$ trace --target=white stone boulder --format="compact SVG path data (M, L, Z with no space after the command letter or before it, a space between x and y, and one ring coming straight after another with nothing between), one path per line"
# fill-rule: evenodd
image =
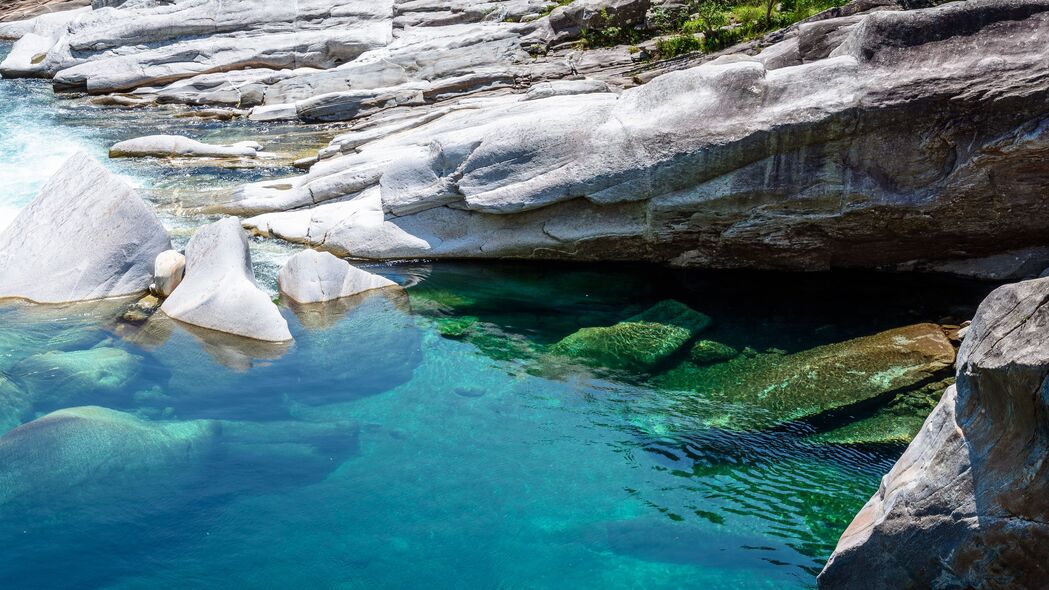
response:
M173 135L150 135L119 142L109 149L109 158L138 157L197 157L220 158L256 158L262 147L259 143L249 141L220 145L203 143L183 136Z
M227 218L201 228L191 239L186 249L186 266L184 279L162 306L161 310L170 317L192 325L264 341L282 342L292 339L287 323L268 295L259 289L255 281L246 235L236 218Z
M60 303L131 295L146 291L153 276L154 260L159 253L171 248L167 232L153 211L128 184L111 173L84 152L72 156L41 190L37 196L0 235L0 298L20 298L42 303Z
M278 275L278 282L280 290L283 294L300 303L317 303L354 295L370 290L397 286L397 283L378 275L357 268L329 253L310 249L300 252L289 259Z
M156 258L154 268L154 279L152 291L159 297L168 297L183 280L185 268L185 256L176 250L168 250L159 254Z

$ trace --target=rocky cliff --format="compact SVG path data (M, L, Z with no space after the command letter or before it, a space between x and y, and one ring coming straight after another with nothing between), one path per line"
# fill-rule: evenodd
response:
M1000 287L981 306L959 353L957 384L949 389L878 491L844 533L835 552L818 580L822 589L935 588L1043 588L1049 572L1044 556L1049 542L1049 470L1045 462L1049 437L1049 398L1045 380L1049 374L1049 352L1043 343L1049 320L1049 278Z
M361 258L528 258L655 261L685 266L779 268L813 270L847 267L955 268L959 262L984 259L1017 265L1046 239L1049 138L1049 1L1045 0L972 0L916 10L870 1L832 10L720 57L645 64L625 46L586 51L564 44L598 15L635 19L631 2L615 2L613 12L562 8L530 0L497 2L312 0L286 5L247 0L231 2L130 0L119 6L73 11L74 16L0 27L0 34L21 37L0 70L6 75L51 76L57 88L100 93L131 92L135 101L251 106L251 118L355 122L320 152L306 175L246 186L209 209L248 217L244 224L255 232ZM976 265L967 274L1002 275Z

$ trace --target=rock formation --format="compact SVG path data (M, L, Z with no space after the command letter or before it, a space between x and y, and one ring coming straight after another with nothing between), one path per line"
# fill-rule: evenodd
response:
M956 387L950 387L907 450L883 481L878 491L847 528L818 582L823 589L937 588L1042 588L1049 570L1043 555L1049 540L1049 473L1045 460L1049 430L1046 379L1049 374L1049 351L1045 346L1045 332L1049 325L1049 278L1003 286L992 293L980 307L958 355Z
M291 257L282 268L278 276L278 283L281 293L300 303L318 303L359 294L370 290L398 286L393 281L357 268L327 252L319 252L315 250L305 250Z
M222 158L255 158L263 147L256 142L243 142L227 145L219 145L203 143L186 137L173 135L150 135L120 142L112 146L109 150L110 158L133 157L199 157Z
M0 235L0 298L22 298L41 303L58 303L129 295L144 292L151 283L155 256L171 247L167 232L151 209L134 190L83 152L69 159L41 190L37 196Z
M185 256L176 250L168 250L157 255L154 265L154 278L151 290L159 297L168 297L181 282L184 277L185 267Z
M181 283L161 306L161 310L172 318L201 327L264 341L282 342L292 339L287 323L268 295L259 289L255 281L247 239L237 219L227 218L200 228L187 245L185 276Z

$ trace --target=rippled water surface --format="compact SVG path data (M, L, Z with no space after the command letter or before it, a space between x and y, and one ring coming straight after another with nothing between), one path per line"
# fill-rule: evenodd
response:
M156 319L143 328L117 322L122 302L51 308L11 302L0 304L0 393L15 410L0 414L3 430L53 410L90 404L129 413L117 432L152 433L63 446L38 427L0 440L0 588L809 588L838 537L902 449L818 445L804 423L755 432L710 425L719 408L650 374L601 372L567 364L550 355L550 345L581 327L611 325L665 299L676 299L715 318L710 336L739 348L792 352L914 322L968 316L988 287L920 277L845 275L830 277L673 272L626 267L496 264L401 264L371 268L408 286L406 292L378 293L322 307L282 308L296 339L291 346L262 346ZM0 219L8 221L67 155L82 147L101 157L110 142L170 124L156 112L114 111L51 98L47 85L0 80ZM196 223L180 216L181 201L206 199L206 191L289 171L278 166L256 170L188 169L147 162L113 165L159 205L170 228L187 234ZM240 139L268 134L289 154L314 140L283 129L177 121L170 128ZM289 246L253 244L262 283L272 290L272 270ZM455 330L457 322L469 323L469 336ZM164 448L161 458L140 448Z

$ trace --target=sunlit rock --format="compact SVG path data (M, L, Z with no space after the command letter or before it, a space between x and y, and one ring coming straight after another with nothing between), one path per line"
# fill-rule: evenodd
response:
M181 282L184 276L185 268L185 256L176 250L167 250L156 257L154 268L153 292L159 297L168 297Z
M693 346L690 352L690 357L693 362L700 365L711 364L732 359L739 355L739 351L732 347L716 341L710 340L699 340Z
M354 295L375 289L396 287L397 283L386 278L355 267L329 253L308 249L294 255L285 264L279 272L278 283L281 293L300 303L317 303Z
M109 158L161 157L202 158L256 158L262 148L258 142L246 141L226 145L208 144L179 135L151 135L118 142L109 149Z
M106 298L141 293L148 289L153 273L153 264L157 255L171 247L166 231L150 207L123 181L110 173L82 151L69 159L41 190L37 196L0 235L0 298L22 298L41 303L55 303Z
M919 588L1036 588L1044 586L1046 573L1044 550L1049 539L1049 477L1045 461L1049 436L1046 379L1049 374L1049 350L1046 346L1046 331L1049 325L1049 278L1002 286L982 302L959 354L956 386L949 388L902 457L882 481L880 488L849 525L818 580L821 589L910 587Z
M166 299L161 308L164 313L177 320L202 327L259 340L278 342L292 340L286 321L272 301L256 284L246 235L236 218L227 218L200 228L187 245L185 277L176 290Z

